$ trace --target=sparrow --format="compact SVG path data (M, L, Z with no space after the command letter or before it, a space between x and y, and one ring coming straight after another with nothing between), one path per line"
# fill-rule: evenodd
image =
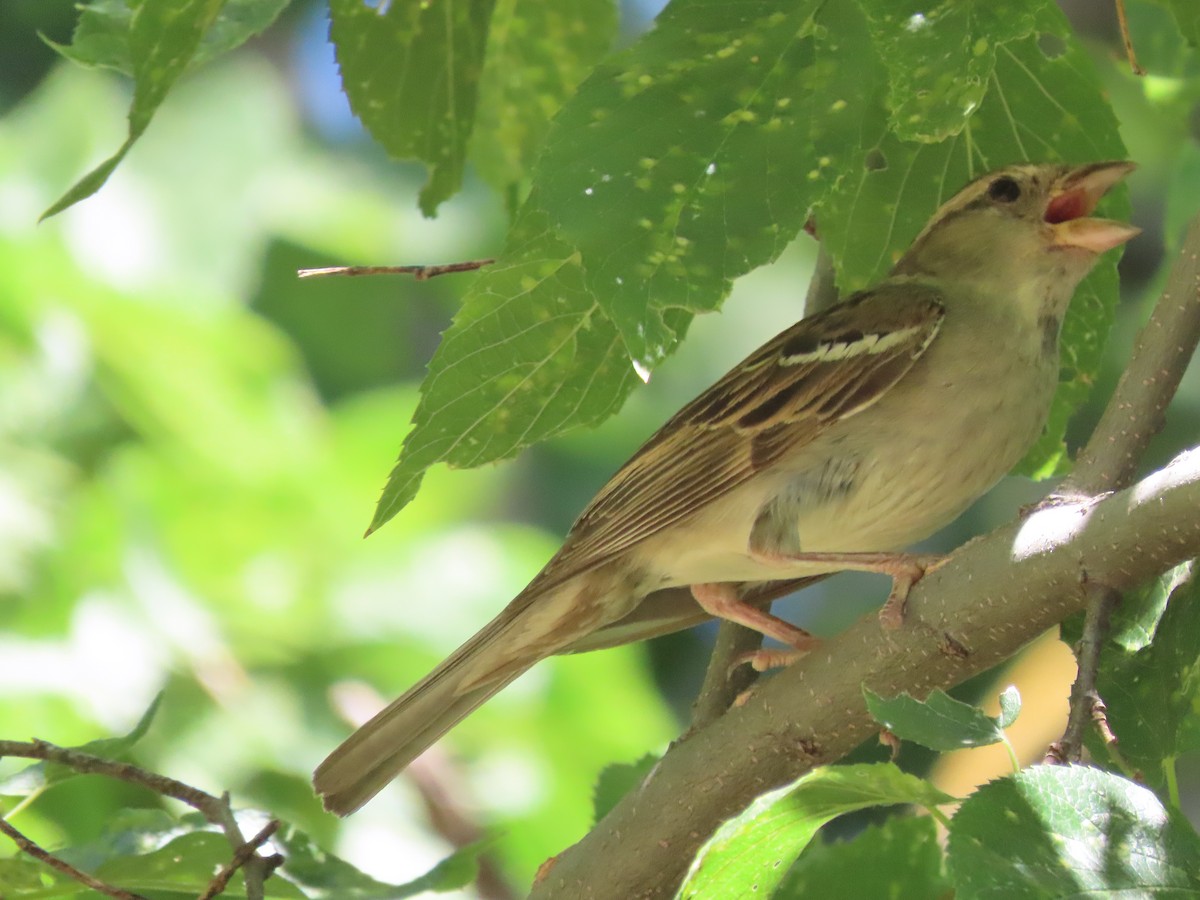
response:
M814 637L769 612L766 604L781 581L805 581L850 568L892 575L893 589L880 617L898 626L906 593L925 568L922 559L897 552L948 524L1014 466L1042 432L1058 380L1059 329L1075 289L1103 253L1131 239L1139 229L1091 215L1101 197L1135 167L1120 161L1084 165L1016 164L975 179L939 208L883 281L795 324L765 344L670 419L604 486L575 522L559 551L508 606L418 683L351 735L315 770L314 786L329 811L344 816L359 808L448 730L530 667L550 655L614 645L683 627L710 616L746 625L800 653L812 647Z

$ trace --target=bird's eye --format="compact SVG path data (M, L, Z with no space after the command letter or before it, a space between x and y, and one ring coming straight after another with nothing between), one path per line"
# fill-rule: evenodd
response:
M1008 176L1002 176L992 181L988 188L988 196L993 200L1004 203L1012 203L1019 199L1021 192L1021 188L1015 180Z

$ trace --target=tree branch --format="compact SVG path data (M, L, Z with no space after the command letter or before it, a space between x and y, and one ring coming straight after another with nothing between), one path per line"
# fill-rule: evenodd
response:
M1084 607L1087 598L1080 585L1081 569L1100 583L1126 590L1200 552L1200 448L1187 452L1131 488L1104 498L1048 507L963 548L945 566L928 575L912 590L904 628L888 633L870 616L759 686L748 702L672 748L649 779L630 793L582 841L564 851L531 893L532 898L570 897L611 898L662 897L672 895L697 849L723 820L742 810L756 795L787 782L818 765L836 761L878 730L865 708L862 685L888 696L904 689L918 695L956 684L1006 659L1040 633Z
M122 900L147 900L141 895L112 886L77 868L50 853L28 838L4 819L0 817L0 831L11 839L23 852L50 867L65 874L74 880L104 895Z
M222 867L198 900L212 900L225 890L234 873L256 856L256 851L281 827L278 819L272 819L251 839L238 847L229 863ZM282 861L282 857L277 854L263 861L270 864L272 869Z
M1103 704L1096 688L1101 653L1108 634L1111 614L1121 597L1119 593L1105 585L1088 582L1086 588L1089 600L1081 639L1076 654L1078 661L1078 674L1071 691L1069 718L1062 737L1050 745L1043 762L1048 763L1077 763L1081 761L1085 726L1094 721L1097 704Z
M1087 495L1126 487L1133 477L1136 466L1152 437L1162 429L1166 410L1200 342L1200 215L1190 223L1181 251L1172 268L1165 289L1138 335L1131 361L1121 377L1102 418L1071 475L1048 502L1077 494ZM1078 650L1078 675L1071 694L1068 722L1062 738L1049 747L1044 761L1072 762L1081 759L1083 729L1089 721L1099 728L1111 750L1114 742L1104 714L1104 704L1095 687L1100 652L1108 633L1109 617L1119 595L1104 585L1094 585Z
M1136 340L1131 360L1121 377L1109 403L1088 444L1079 455L1073 471L1056 493L1069 497L1073 492L1086 495L1125 487L1131 482L1140 460L1152 437L1162 429L1166 410L1200 342L1200 215L1191 220L1182 246L1163 291Z
M208 822L220 826L237 856L248 843L237 824L227 793L219 798L171 778L135 766L37 740L26 742L0 740L0 757L13 757L45 760L66 766L77 772L97 774L143 786L163 796L174 798L199 811ZM247 900L261 900L265 895L263 883L279 864L280 859L262 857L252 851L244 861Z

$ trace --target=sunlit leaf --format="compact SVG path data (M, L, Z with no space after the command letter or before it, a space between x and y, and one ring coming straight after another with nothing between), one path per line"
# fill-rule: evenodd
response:
M331 0L331 36L336 48L344 89L353 110L373 136L394 158L423 160L429 168L429 180L421 193L420 206L427 217L435 214L439 204L455 193L461 185L468 141L473 125L493 0L446 0L440 3L396 2L371 6L361 0Z
M912 741L935 750L948 751L971 747L985 746L1002 741L1005 736L998 719L988 716L975 706L953 699L943 691L934 690L923 702L904 693L892 698L883 698L864 687L864 695L872 717L900 739Z
M776 895L781 898L855 897L894 900L924 900L951 896L951 885L944 871L944 855L938 839L936 822L932 816L891 817L883 825L873 825L850 840L813 841L789 873Z
M615 0L497 0L489 27L485 63L480 82L475 128L470 143L470 157L477 170L493 187L503 191L528 179L552 117L611 44L618 23Z
M757 798L745 812L723 824L700 850L677 896L681 898L706 897L770 896L792 863L822 825L840 815L869 807L908 803L933 807L953 800L922 779L904 773L890 763L828 767L813 770L792 784Z
M128 62L134 81L134 94L130 109L128 138L116 154L85 175L41 216L44 220L98 191L134 143L143 133L168 92L191 63L204 35L212 25L226 0L142 0L129 19L128 42ZM95 41L88 41L99 62L101 53L111 54L109 65L120 66L124 60L124 48L117 48L113 39L115 24L119 24L120 17L113 14L113 8L106 5L103 26L96 26Z
M960 899L969 900L998 897L1033 900L1067 897L1187 897L1200 891L1200 838L1180 813L1166 809L1150 790L1114 775L1082 766L1037 766L981 787L965 801L951 823L948 859Z

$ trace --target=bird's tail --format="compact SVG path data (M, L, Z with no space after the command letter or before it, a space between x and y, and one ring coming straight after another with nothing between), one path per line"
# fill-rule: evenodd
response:
M496 617L418 683L357 730L317 767L312 781L327 810L344 816L360 808L425 750L468 715L530 667L597 626L597 620L623 614L627 605L619 601L600 604L607 591L568 583L548 593L530 586Z
M493 679L472 685L479 670L480 655L495 647L504 623L499 616L476 634L418 683L359 728L327 757L314 772L313 783L327 810L343 817L360 808L425 750L479 706L542 658L540 654L531 654L509 664Z
M372 798L426 749L519 674L460 695L454 693L455 684L443 666L395 701L355 732L321 763L314 773L313 783L327 810L341 816L354 812Z

